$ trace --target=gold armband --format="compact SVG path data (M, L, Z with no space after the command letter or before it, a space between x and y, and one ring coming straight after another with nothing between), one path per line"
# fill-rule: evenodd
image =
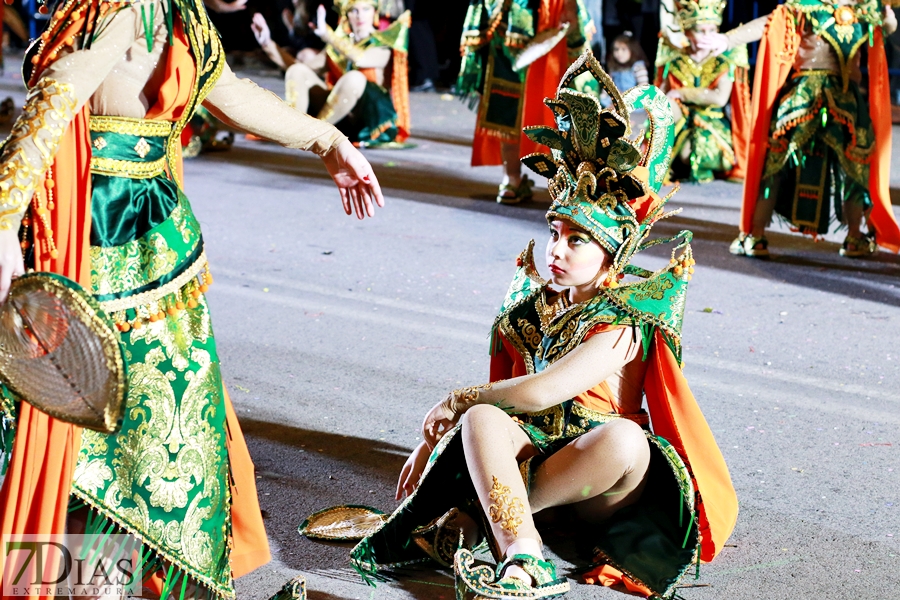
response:
M447 408L455 414L459 415L472 406L479 403L478 401L481 392L491 389L493 383L489 383L478 386L468 387L455 390L449 393L444 402Z
M72 86L49 79L43 79L28 92L22 114L16 122L0 154L0 231L17 228L34 192L40 183L42 176L50 167L63 135L74 114L77 100Z

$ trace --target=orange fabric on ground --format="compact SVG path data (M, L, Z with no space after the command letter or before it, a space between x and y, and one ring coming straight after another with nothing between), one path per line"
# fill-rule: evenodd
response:
M882 28L874 28L873 44L868 50L869 90L868 94L870 115L875 136L875 150L870 165L869 191L873 205L868 220L876 232L876 240L878 244L896 253L900 252L900 228L894 216L890 200L889 177L890 179L892 134L890 87Z
M260 510L256 486L255 470L235 412L227 391L223 386L228 433L228 453L232 476L232 505L231 509L233 546L230 558L233 576L237 578L267 563L271 558L267 537Z
M750 137L741 212L740 229L743 233L750 233L768 148L768 142L771 117L778 95L791 71L799 47L800 37L804 19L801 17L795 27L793 18L785 6L781 5L772 12L766 25L759 47L751 104L752 126Z
M653 595L652 591L648 588L634 581L617 569L607 564L604 564L589 571L582 576L585 583L590 584L598 584L607 587L622 585L630 592L641 595L645 597L649 597Z
M675 358L661 334L657 330L648 359L650 363L644 382L644 390L654 433L664 438L675 448L691 470L701 499L698 509L702 560L711 561L721 550L734 529L738 511L738 502L724 458Z

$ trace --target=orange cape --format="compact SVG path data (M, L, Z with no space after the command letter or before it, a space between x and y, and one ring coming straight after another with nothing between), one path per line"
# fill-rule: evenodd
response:
M20 405L14 445L8 470L0 490L0 535L64 533L72 479L81 443L81 428L52 418L23 401ZM62 139L51 169L36 194L46 207L48 187L54 190L55 207L50 213L58 253L55 258L39 249L46 247L46 232L34 225L36 270L58 273L75 280L86 289L91 289L90 264L91 199L89 108L86 103L72 121ZM268 562L270 554L258 502L253 464L229 398L225 391L229 459L232 477L232 572L238 577ZM165 52L166 77L146 118L176 121L181 117L191 92L190 82L196 78L195 63L180 20L175 19L174 43ZM72 3L68 13L56 12L47 31L60 30L59 45L46 45L36 57L29 85L33 86L69 37L80 34L85 23L84 10L75 18L70 12L82 4ZM5 553L0 553L0 575L3 571ZM98 0L92 0L93 10L97 8Z
M748 144L748 164L743 195L740 229L746 234L752 230L753 219L768 148L770 123L779 93L791 72L798 51L803 23L803 14L795 22L793 13L782 4L774 10L770 16L760 43L752 99L752 129ZM875 140L875 148L870 164L869 191L873 205L868 220L875 231L878 244L896 253L900 251L900 227L894 217L890 201L889 183L892 123L889 80L882 29L875 27L873 33L873 43L868 49L869 90L868 99Z

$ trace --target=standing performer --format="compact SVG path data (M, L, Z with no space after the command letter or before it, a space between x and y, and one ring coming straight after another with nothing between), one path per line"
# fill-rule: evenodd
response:
M457 83L457 93L470 101L470 107L479 106L471 162L472 166L503 164L504 174L496 199L498 203L515 204L532 197L532 182L521 174L519 158L537 150L538 146L522 134L522 125L552 124L542 100L554 94L556 84L569 64L587 48L594 26L580 0L553 0L537 3L526 0L470 0L461 42L462 62Z
M826 233L834 219L847 226L848 231L839 254L848 257L865 257L875 252L878 244L894 252L900 251L900 231L890 206L889 183L891 136L890 93L883 35L895 31L897 24L893 11L878 0L789 0L767 16L755 20L726 34L710 37L709 46L716 52L761 39L753 92L753 126L741 214L740 233L729 248L733 254L760 257L770 256L765 231L775 211L800 232L815 236ZM860 61L865 47L868 69L868 94L862 95ZM861 231L863 217L867 217L869 233Z
M259 43L271 60L285 70L285 96L290 105L335 125L358 145L366 147L395 147L409 137L410 129L409 93L407 59L408 32L410 24L410 15L408 11L400 15L392 25L383 30L378 30L378 0L343 0L334 4L340 12L340 20L336 31L327 25L325 6L318 6L315 33L327 44L325 49L307 63L298 59L272 41L268 26L260 14L254 16L253 29ZM316 73L317 67L325 70L325 81Z
M143 542L145 567L156 574L156 593L234 598L233 579L269 561L269 550L256 495L253 466L221 378L205 293L211 281L202 235L181 185L180 133L201 103L223 122L285 145L319 154L337 184L347 213L363 217L384 202L370 165L336 128L292 109L248 80L238 80L225 63L220 41L201 3L190 0L145 0L138 2L66 0L54 10L46 31L27 54L24 73L29 89L24 109L0 155L0 302L6 297L11 278L29 268L61 274L80 283L117 323L129 373L129 389L120 431L110 436L58 421L7 394L1 399L5 422L14 422L15 438L0 497L0 534L61 534L63 529L131 533Z
M659 42L656 64L657 70L656 83L673 102L673 110L676 115L675 170L684 172L688 180L694 182L709 182L717 174L732 179L742 179L746 165L746 143L749 127L750 94L747 76L748 62L746 45L738 45L717 56L704 43L707 37L718 32L726 0L677 0L674 9L663 2L660 12L676 11L674 19L666 19L667 25ZM730 102L731 118L725 112Z
M687 284L694 265L687 230L669 239L647 241L653 223L666 216L658 190L667 172L673 135L671 110L659 89L640 85L622 97L589 52L566 72L555 98L548 100L560 128L536 127L526 130L530 138L553 149L553 155L533 154L522 161L548 178L553 203L546 216L551 230L546 253L551 282L539 277L532 257L533 241L518 259L518 268L493 328L489 384L454 390L425 416L424 441L413 451L401 473L396 496L408 498L351 552L353 564L366 577L377 575L376 566L430 559L455 568L458 588L488 599L544 598L564 594L570 585L543 556L541 534L534 516L580 548L588 549L586 581L622 585L645 596L670 598L680 578L694 561L714 559L729 537L737 517L737 501L725 462L680 369L681 329ZM632 258L638 251L665 242L678 242L669 265L654 273L633 265ZM628 140L630 111L646 109L651 121L650 145L643 156ZM576 78L587 73L613 98L613 109L602 110L596 96L573 90ZM334 518L354 507L340 507L312 516L300 531L315 536L319 522L334 531ZM496 570L475 566L471 549L484 535L498 563ZM641 410L645 396L650 415ZM466 545L458 550L461 531Z

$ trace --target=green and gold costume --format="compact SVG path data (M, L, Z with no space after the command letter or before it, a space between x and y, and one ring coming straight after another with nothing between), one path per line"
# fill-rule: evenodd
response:
M776 193L775 211L792 225L807 233L826 234L832 222L842 220L842 204L847 201L861 204L867 211L872 205L869 190L870 162L876 145L867 99L861 92L859 78L859 55L864 45L871 40L873 28L883 26L883 2L871 0L845 5L819 0L789 0L786 4L794 19L809 31L827 41L837 59L839 70L823 69L805 69L794 72L782 89L772 116L762 185L765 195Z
M725 107L694 103L684 98L681 103L685 114L683 119L676 124L676 136L673 154L679 156L686 144L690 149L690 181L702 183L713 180L715 173L729 173L737 163L732 132L732 124ZM743 45L716 56L710 56L697 64L683 51L679 51L666 44L661 43L656 62L657 67L663 70L663 80L668 81L672 89L710 90L724 78L734 84L736 69L749 69L747 50Z
M527 67L518 67L515 62L526 49L538 55L549 53L560 39L539 31L539 24L550 16L541 14L547 7L530 0L470 0L461 38L462 62L455 93L470 100L471 107L479 106L476 134L483 133L507 140L517 141L521 135ZM571 62L584 50L593 25L581 0L577 0L577 22L571 24L564 35Z
M560 83L555 98L545 100L555 116L556 128L537 126L524 131L534 142L550 147L552 154L531 154L522 161L535 172L546 177L553 202L547 214L548 221L563 220L588 234L612 256L609 280L594 297L577 304L566 303L567 295L551 290L534 268L533 241L518 259L516 272L493 326L491 349L491 381L538 374L570 353L592 335L623 327L640 340L649 369L641 384L650 414L636 406L620 411L605 382L541 411L510 413L530 439L538 455L519 463L519 471L528 490L535 469L547 458L577 438L616 419L629 419L644 426L651 454L646 485L639 500L598 525L583 521L569 505L555 507L551 547L565 547L578 553L577 565L595 580L597 572L633 586L647 596L672 598L677 582L696 559L711 560L731 532L738 507L726 466L680 372L681 334L686 288L692 272L691 233L685 230L668 239L648 239L652 224L665 217L665 200L656 195L668 170L673 139L673 116L666 98L656 87L638 86L621 95L588 51L571 66ZM468 588L479 598L542 598L537 586L521 593L500 591L493 570L473 564L472 551L460 545L459 530L447 524L461 511L478 523L498 563L502 557L484 507L480 505L466 460L460 424L438 441L412 494L352 550L351 563L367 581L379 578L378 568L430 560L455 567L458 599ZM301 532L316 537L320 522L324 531L333 531L337 522L358 523L363 520L346 516L360 508L347 506L318 513L301 525ZM653 273L630 263L637 252L662 243L675 243L668 266ZM643 153L628 141L631 112L645 110L651 121L650 141ZM602 110L596 94L578 91L586 76L612 97L613 107ZM557 595L569 589L563 577L546 596ZM617 274L634 278L620 284Z

